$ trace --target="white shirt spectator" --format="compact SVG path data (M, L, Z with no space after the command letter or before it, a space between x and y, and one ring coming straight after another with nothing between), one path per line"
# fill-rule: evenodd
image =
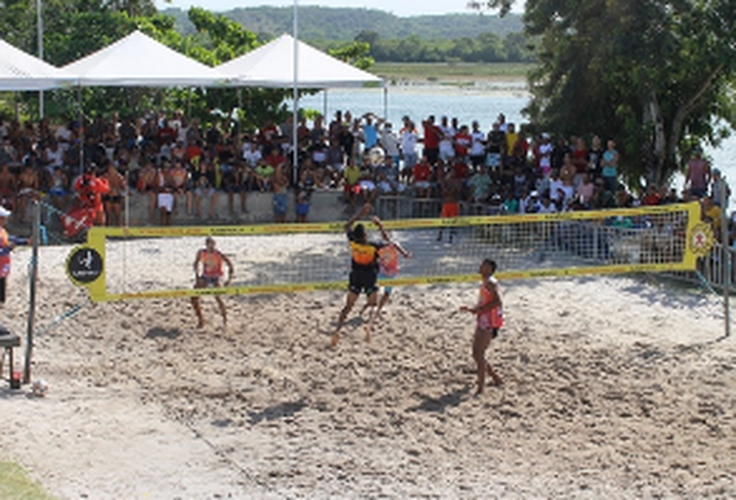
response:
M380 143L384 150L387 156L390 156L395 158L399 156L399 141L395 134L391 130L390 128L384 128L381 135Z
M480 156L484 155L485 151L485 144L484 146L485 135L482 131L472 132L471 135L472 143L469 152L469 156Z

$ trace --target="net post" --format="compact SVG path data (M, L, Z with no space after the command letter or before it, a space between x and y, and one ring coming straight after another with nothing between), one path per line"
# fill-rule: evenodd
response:
M723 291L725 329L724 333L725 337L730 337L730 294L731 276L730 254L728 246L729 230L728 232L727 200L726 193L727 189L720 189L719 203L721 208L721 251Z
M33 334L35 319L36 290L38 267L38 254L40 231L41 207L39 200L34 200L32 204L33 212L33 220L31 241L32 243L32 256L29 277L29 306L27 322L27 329L24 366L23 381L27 385L31 380L31 368L33 341Z

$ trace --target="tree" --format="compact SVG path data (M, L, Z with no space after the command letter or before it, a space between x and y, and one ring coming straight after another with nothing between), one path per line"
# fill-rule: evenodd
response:
M732 119L732 103L726 98L736 67L736 60L733 56L736 34L733 22L736 6L732 0L536 0L526 2L525 32L532 39L537 40L536 53L540 65L529 77L532 100L526 111L536 126L569 134L595 133L617 139L624 152L624 169L633 184L643 178L657 184L665 183L679 167L678 160L684 150L695 141L717 142L719 137L714 127L714 118ZM508 7L509 1L492 1L495 7ZM644 150L654 154L641 155Z
M364 70L368 70L374 63L374 59L370 56L370 45L368 42L354 41L328 50L329 55Z

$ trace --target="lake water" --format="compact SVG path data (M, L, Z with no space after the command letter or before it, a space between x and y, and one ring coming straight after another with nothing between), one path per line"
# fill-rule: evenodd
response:
M528 102L528 96L522 85L511 83L487 88L478 88L413 86L391 87L386 93L381 89L359 89L339 90L335 89L302 98L300 102L300 107L313 109L324 113L330 119L337 110L344 111L348 110L356 117L370 111L383 117L385 106L386 115L393 124L401 124L401 116L408 115L418 124L429 115L435 115L438 121L441 116L457 117L460 124L470 124L474 119L479 122L482 130L488 131L500 112L506 116L506 121L518 124L525 122L521 111ZM736 177L736 139L732 137L724 141L720 148L706 147L706 154L711 159L713 168L719 168L731 185L732 191L736 192L736 186L732 185ZM684 178L681 174L675 178L673 186L681 190ZM736 196L731 196L730 210L736 210Z

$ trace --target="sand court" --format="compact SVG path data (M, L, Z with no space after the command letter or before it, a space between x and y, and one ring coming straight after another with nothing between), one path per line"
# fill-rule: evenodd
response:
M736 346L733 337L723 339L723 310L718 299L696 290L636 277L594 277L502 282L506 326L488 350L488 358L506 382L502 388L488 387L483 395L475 398L472 352L473 317L452 312L477 299L477 284L397 287L368 344L362 331L369 315L359 316L362 298L346 324L338 349L329 348L330 333L345 298L342 292L222 297L229 309L229 328L224 332L214 298L202 297L206 326L200 330L187 299L136 301L85 305L81 311L37 338L33 375L50 383L47 398L33 398L27 385L20 391L0 390L7 423L0 439L2 454L23 464L32 476L61 498L391 498L556 497L736 497ZM67 247L41 248L37 321L40 327L85 299L86 292L71 285L63 272ZM24 333L27 302L25 263L31 253L18 251L5 312L10 328ZM171 276L188 275L196 248L156 239ZM230 255L236 254L223 239L217 247Z

